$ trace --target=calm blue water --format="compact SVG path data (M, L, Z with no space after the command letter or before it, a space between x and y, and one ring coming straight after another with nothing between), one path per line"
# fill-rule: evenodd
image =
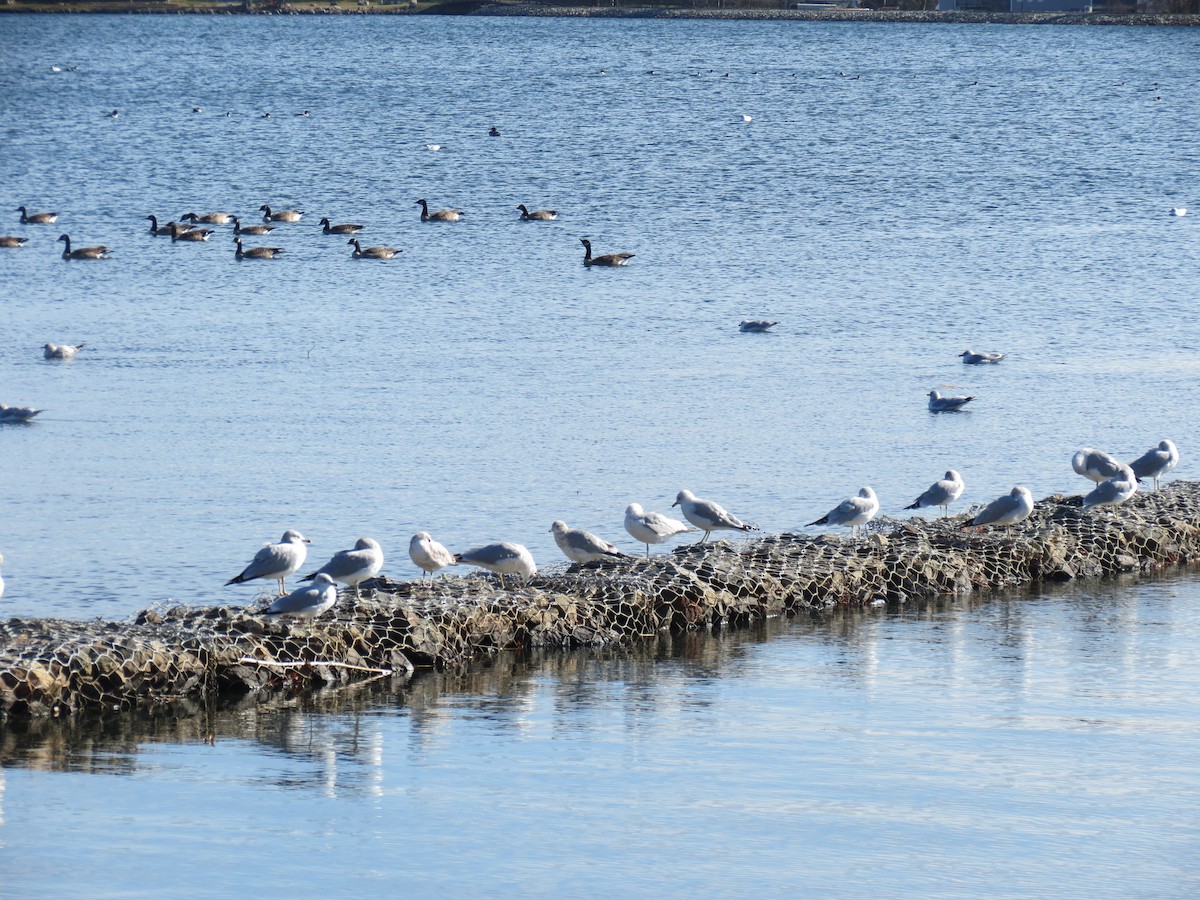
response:
M0 428L4 614L123 617L156 601L250 602L254 588L222 588L260 545L293 526L311 538L314 564L366 534L383 543L391 577L415 576L404 547L423 528L454 549L502 538L527 544L540 564L558 562L548 523L559 517L636 550L619 523L630 500L663 511L684 486L773 531L797 528L868 483L892 516L951 465L963 473L972 504L1025 484L1038 496L1083 488L1067 461L1084 444L1132 457L1168 436L1182 448L1179 477L1194 478L1198 358L1200 31L1188 29L944 27L624 21L0 16L0 215L29 245L0 253L0 402L45 407L35 426ZM280 842L302 842L300 894L348 884L597 894L616 882L657 891L877 893L881 884L928 894L1118 892L1194 893L1196 832L1195 581L1185 580L959 610L931 619L868 617L833 627L716 641L706 653L736 652L739 664L572 658L521 674L519 690L469 682L446 688L428 718L417 694L386 695L352 714L297 713L262 727L295 734L280 743L226 723L215 747L136 735L73 775L8 769L0 836L14 893L96 891L86 869L61 866L61 822L75 822L80 857L109 859L117 834L135 837L138 863L111 890L122 894L166 871L187 890L227 893L264 877L281 884ZM226 210L253 221L261 203L308 211L261 242L287 248L279 262L237 264L225 228L207 245L177 245L145 234L145 216ZM352 262L344 240L319 234L320 217L366 223L363 242L404 248L393 262ZM579 237L638 255L623 271L584 270ZM968 414L931 417L924 396L934 386L976 394ZM58 233L115 248L107 263L63 263ZM469 213L454 226L419 223L416 198ZM1010 352L1002 366L968 369L956 357L966 347ZM70 365L41 360L43 342L89 342ZM63 214L50 229L19 226L16 205ZM520 203L561 211L555 224L519 224ZM771 335L739 335L738 320L779 319Z

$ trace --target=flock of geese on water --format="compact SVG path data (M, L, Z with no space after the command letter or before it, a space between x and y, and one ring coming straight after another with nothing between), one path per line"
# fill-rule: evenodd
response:
M236 260L273 260L284 254L286 248L271 246L243 247L242 235L266 236L270 234L278 223L297 223L305 213L296 209L273 210L268 204L259 206L263 223L242 225L240 216L221 212L201 214L188 213L161 226L156 215L148 215L150 233L155 236L169 236L173 242L207 242L216 230L205 226L232 225ZM328 217L319 222L325 235L349 236L348 244L353 245L352 258L383 260L394 258L402 250L386 246L362 247L357 236L366 226L352 223L333 224ZM110 258L113 251L106 245L73 247L70 235L63 233L56 240L65 244L61 254L63 260L100 260ZM627 265L635 253L617 252L594 256L590 239L580 238L584 249L583 263L587 267L621 267ZM421 208L420 218L422 222L449 223L460 221L466 214L458 208L430 211L427 199L418 199L415 204ZM518 204L519 221L548 222L558 219L558 210L547 209L531 210L524 204ZM58 221L59 212L29 213L25 206L19 206L22 225L52 225ZM25 236L0 235L0 248L21 248L30 240Z
M300 570L306 560L308 539L295 530L287 530L278 543L268 543L257 552L243 571L228 581L227 586L266 578L277 582L279 594L263 614L308 618L318 617L336 604L338 583L354 588L356 597L360 597L360 584L378 575L385 559L379 542L371 538L359 538L353 548L337 552L325 564L301 579L309 584L287 593L286 578ZM1083 510L1123 503L1135 494L1139 480L1151 479L1157 491L1159 480L1176 466L1180 457L1173 441L1166 440L1127 465L1104 451L1083 447L1072 458L1073 469L1097 485L1083 499ZM632 503L625 509L624 526L631 537L645 545L648 559L651 544L661 544L680 534L703 532L702 544L716 531L758 531L758 526L744 522L717 503L681 489L672 506L679 506L684 522ZM425 578L453 565L471 565L498 575L504 589L506 574L526 581L537 572L531 553L525 546L503 540L454 554L424 530L410 537L409 557ZM572 564L632 559L607 540L557 519L549 528L557 546ZM991 501L965 527L1014 525L1029 517L1035 505L1029 489L1018 485L1008 494ZM853 537L878 513L881 504L869 485L808 525L849 526ZM962 478L956 470L950 470L904 509L940 508L944 517L966 489Z

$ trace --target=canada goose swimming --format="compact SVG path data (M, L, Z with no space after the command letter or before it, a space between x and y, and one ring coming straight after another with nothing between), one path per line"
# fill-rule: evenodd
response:
M264 204L259 209L264 213L263 220L267 221L298 222L304 213L294 209L283 210L276 212L272 212L270 207Z
M501 132L499 130L496 126L492 126L489 130L488 135L493 137L497 137L501 136Z
M431 213L428 210L428 205L426 199L421 199L415 202L422 208L421 221L453 222L458 221L464 215L463 211L455 209L450 209L438 211Z
M17 248L22 246L27 242L28 238L15 236L0 236L0 248Z
M31 407L23 407L9 406L0 402L0 424L11 423L27 423L35 416L44 411Z
M351 257L358 259L391 259L402 250L394 248L379 246L375 247L361 248L358 238L352 238L347 242L355 247Z
M1171 215L1178 217L1183 217L1187 215L1187 207L1172 207L1171 210Z
M176 228L183 230L191 229L191 225L181 226L174 222L169 222L165 225L159 226L156 216L152 215L146 217L151 223L149 231L151 235L160 236L170 236Z
M323 226L323 234L353 234L362 230L365 226L358 224L345 224L331 225L329 218L322 218L319 224Z
M236 249L235 258L241 260L245 258L254 259L273 259L284 252L283 248L267 247L255 247L247 249L243 249L240 237L235 237Z
M778 324L778 321L760 320L742 320L739 324L739 331L749 333L765 333L772 327Z
M589 239L580 239L585 248L584 265L588 267L594 266L617 267L627 265L629 259L633 258L636 254L630 253L617 253L607 254L596 257L592 257L592 247Z
M66 243L62 255L62 259L102 259L107 258L109 251L106 246L98 246L78 248L74 250L71 249L71 242L68 235L62 234L57 240Z
M539 210L530 212L524 204L519 204L516 208L521 211L521 221L551 221L557 219L558 214L556 210Z
M118 109L114 109L107 113L106 117L112 118L114 119L119 117L120 113Z
M190 221L195 224L229 224L232 220L234 216L224 213L210 213L199 216L194 213L188 213L180 216L180 221Z
M190 226L180 226L175 223L167 223L171 229L171 234L172 242L182 241L195 242L203 242L208 240L213 231L212 229L191 228Z
M239 217L233 215L232 220L234 227L234 231L235 235L247 234L260 235L265 235L270 233L275 229L275 225L265 224L254 224L246 226L242 226Z
M53 224L60 215L56 212L44 212L31 215L27 213L26 207L21 206L16 209L21 213L20 224L35 224L44 225Z
M66 360L74 358L78 351L86 346L85 342L78 345L59 345L52 343L45 343L43 349L43 355L45 359L53 359Z

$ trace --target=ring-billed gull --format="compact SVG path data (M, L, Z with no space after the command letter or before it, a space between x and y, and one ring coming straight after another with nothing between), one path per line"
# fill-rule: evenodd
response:
M742 320L739 324L739 331L746 333L765 333L772 327L778 324L778 321L760 320Z
M1120 473L1098 483L1094 489L1083 498L1082 506L1085 511L1097 506L1112 505L1118 505L1128 500L1136 493L1138 480L1132 469L1122 464Z
M492 572L499 576L502 587L506 589L505 574L519 575L524 582L536 573L536 565L530 552L523 545L507 542L497 542L472 549L455 555L455 562L476 566Z
M962 494L966 487L958 471L951 469L946 471L944 477L933 484L911 504L904 509L916 509L935 506L941 507L943 516L948 515L948 505L956 501Z
M1075 472L1095 482L1100 482L1119 474L1124 464L1108 453L1090 448L1085 447L1076 452L1072 458L1071 464Z
M852 535L856 534L860 525L865 525L879 511L879 502L875 493L870 486L864 486L856 496L844 500L822 517L809 524L809 526L822 524L851 526Z
M384 559L382 550L378 542L370 538L358 538L353 549L339 551L323 566L316 572L304 577L303 581L313 580L317 575L324 574L336 581L354 588L356 597L361 597L359 584L375 576L382 567Z
M962 358L964 364L971 365L992 364L997 363L1005 358L1006 354L998 352L974 352L968 349L958 355Z
M312 584L301 587L291 593L276 599L265 611L265 615L281 615L309 619L318 617L334 605L337 598L337 588L333 579L325 573L318 573L313 579Z
M930 391L928 395L928 409L932 412L958 411L967 403L975 398L971 396L944 396L936 389Z
M552 523L550 530L558 547L572 562L580 564L602 560L628 558L628 554L622 552L609 542L585 530L572 528L560 519Z
M990 503L973 518L971 525L998 525L1007 526L1024 520L1032 513L1034 503L1031 492L1023 486L1015 486L1009 494L1000 497Z
M433 575L441 569L455 564L455 557L445 546L433 540L429 533L424 531L411 536L409 547L409 553L411 561L422 571L423 575Z
M1148 451L1129 465L1138 480L1152 479L1155 491L1159 486L1159 479L1173 469L1179 461L1179 453L1174 443L1168 439L1164 439L1157 447Z
M0 402L0 424L23 423L27 423L35 416L45 410L30 407L9 406Z
M44 352L43 354L45 359L49 359L68 360L73 358L78 352L86 346L85 342L77 345L46 343L43 348Z
M656 512L646 512L639 503L630 503L625 512L624 527L632 537L646 545L646 557L650 555L649 544L664 543L670 536L695 531L684 523Z
M706 542L713 530L734 530L747 531L758 530L756 526L744 523L715 502L699 498L687 489L680 491L672 506L680 506L684 518L698 529L705 533L700 543Z
M283 535L278 543L267 543L255 555L252 560L240 574L226 582L226 585L237 584L261 578L274 578L278 583L280 596L286 594L285 581L286 577L299 570L308 555L306 545L311 542L296 530L288 529Z

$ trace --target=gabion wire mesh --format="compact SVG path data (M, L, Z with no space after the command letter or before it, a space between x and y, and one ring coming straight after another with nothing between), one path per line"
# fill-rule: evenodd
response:
M660 633L742 625L761 618L836 607L900 603L1033 583L1189 564L1200 557L1200 484L1176 482L1153 494L1139 494L1120 507L1083 513L1078 497L1051 496L1039 502L1029 520L1006 529L970 529L970 514L939 520L881 520L863 538L777 534L734 545L723 541L681 547L670 553L544 572L505 591L490 575L395 583L382 578L369 583L361 601L345 591L331 612L313 622L267 620L256 611L229 607L149 609L128 622L11 619L0 624L0 716L56 714L86 707L152 705L181 699L260 690L291 690L362 679L424 666L459 667L496 650L598 646Z

